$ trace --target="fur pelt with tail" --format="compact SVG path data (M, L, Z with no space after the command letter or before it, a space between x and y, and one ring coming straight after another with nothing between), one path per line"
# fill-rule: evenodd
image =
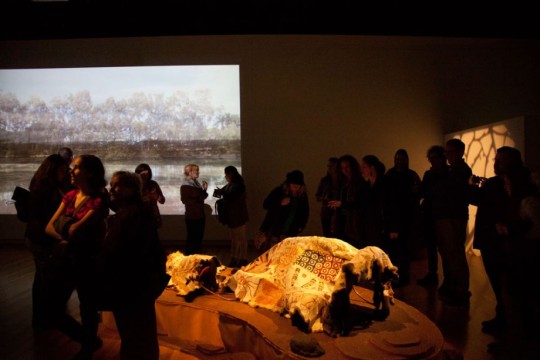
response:
M354 326L354 320L351 314L351 304L349 296L354 286L369 283L373 285L373 305L375 308L371 318L373 320L383 320L387 318L390 312L389 304L393 304L393 293L391 281L398 281L398 268L394 266L386 253L378 247L370 246L365 248L359 249L357 254L349 261L343 264L341 270L342 281L337 283L329 305L323 317L324 330L331 336L347 336Z

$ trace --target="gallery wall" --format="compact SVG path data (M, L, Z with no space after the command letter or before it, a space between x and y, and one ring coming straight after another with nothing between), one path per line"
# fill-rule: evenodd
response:
M424 154L428 147L442 142L444 134L518 116L540 114L540 46L537 40L356 36L243 35L239 36L201 36L0 42L0 68L69 67L216 64L240 64L242 141L242 169L247 185L250 216L247 233L251 239L264 215L262 203L268 192L283 181L288 170L299 169L304 171L312 213L304 235L321 235L318 217L320 206L313 197L319 180L325 174L327 157L351 154L359 158L368 154L377 155L388 167L392 167L393 155L399 147L409 150L412 168L421 175L429 167ZM186 238L183 217L172 215L165 217L160 237L167 242L181 242ZM21 240L25 228L13 216L0 216L0 240ZM211 215L207 221L206 240L211 241L227 241L228 233ZM183 163L178 163L179 184Z

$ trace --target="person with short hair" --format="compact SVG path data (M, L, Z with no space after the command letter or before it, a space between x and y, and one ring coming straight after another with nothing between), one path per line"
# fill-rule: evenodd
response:
M385 177L387 196L394 204L396 211L396 230L398 233L398 239L389 239L389 254L393 261L399 269L399 284L402 285L408 284L410 279L410 264L413 251L415 247L415 239L419 216L419 191L421 180L417 173L409 167L409 157L408 152L404 149L398 149L395 154L394 159L394 166L387 171Z
M441 257L443 272L443 282L438 290L439 299L448 306L461 307L468 307L470 303L469 278L469 269L466 256L465 247L467 236L467 225L469 214L468 210L471 187L469 181L472 175L472 171L463 158L465 150L465 144L460 140L456 138L447 141L445 145L445 154L447 158L448 170L437 184L433 192L433 208L436 221L436 227L439 253Z
M196 164L187 164L184 168L184 179L180 187L180 193L181 201L185 206L185 221L187 233L185 255L200 254L202 251L202 243L204 235L205 223L204 201L208 196L207 189L209 184L205 181L199 182L199 166Z
M417 281L418 285L426 287L435 287L439 284L438 271L438 253L437 244L436 221L433 212L433 203L432 205L433 190L438 182L444 177L448 170L448 167L444 151L444 147L440 145L432 145L427 152L427 158L431 166L423 175L420 187L420 206L422 222L423 239L427 252L428 271L426 275Z
M507 234L499 233L496 229L507 226L508 222L507 210L510 205L510 199L505 189L505 175L520 168L523 164L519 150L506 146L497 149L495 158L494 167L495 176L489 178L473 187L471 194L471 204L477 206L474 235L474 248L481 250L482 261L496 300L495 317L482 322L482 331L491 334L499 332L506 329L508 324L504 296L504 283L506 275L508 238Z
M157 336L157 323L154 302L163 289L159 284L165 273L166 256L159 240L151 209L144 204L142 193L142 181L136 173L125 171L116 171L110 180L110 206L114 213L107 220L107 232L103 240L98 257L98 274L108 310L113 313L121 341L120 360L159 360L159 348Z

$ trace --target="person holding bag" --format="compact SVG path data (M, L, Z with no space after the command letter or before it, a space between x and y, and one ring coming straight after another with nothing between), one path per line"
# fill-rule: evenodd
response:
M224 208L223 207L225 224L229 228L231 243L231 260L228 267L241 267L248 264L247 255L247 248L246 225L249 218L246 200L246 188L244 180L236 167L231 165L224 168L224 172L227 183L224 187L215 189L213 196L222 197Z
M91 358L92 354L103 344L97 335L98 323L98 314L96 300L96 285L95 266L98 244L105 234L105 219L108 214L108 194L105 188L105 169L100 159L93 155L82 155L73 160L73 166L70 172L72 185L77 188L65 194L60 205L48 223L45 230L48 235L56 241L61 254L65 253L66 261L62 270L67 274L73 274L73 279L79 298L82 329L81 350L77 356L78 359Z
M32 324L35 329L47 329L51 327L60 330L73 339L80 338L80 324L66 312L65 293L71 294L73 290L71 282L66 279L64 274L59 274L52 262L52 257L55 241L45 233L45 227L61 202L66 192L65 179L69 177L69 168L62 157L56 153L48 156L41 164L33 176L29 186L30 192L28 202L28 219L25 233L26 243L33 256L36 270L32 290Z

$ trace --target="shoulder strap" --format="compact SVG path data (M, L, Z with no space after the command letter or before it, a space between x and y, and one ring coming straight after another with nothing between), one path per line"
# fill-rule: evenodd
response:
M75 215L86 202L89 198L90 197L85 197L74 210L71 216L74 217ZM75 199L76 201L76 196Z

